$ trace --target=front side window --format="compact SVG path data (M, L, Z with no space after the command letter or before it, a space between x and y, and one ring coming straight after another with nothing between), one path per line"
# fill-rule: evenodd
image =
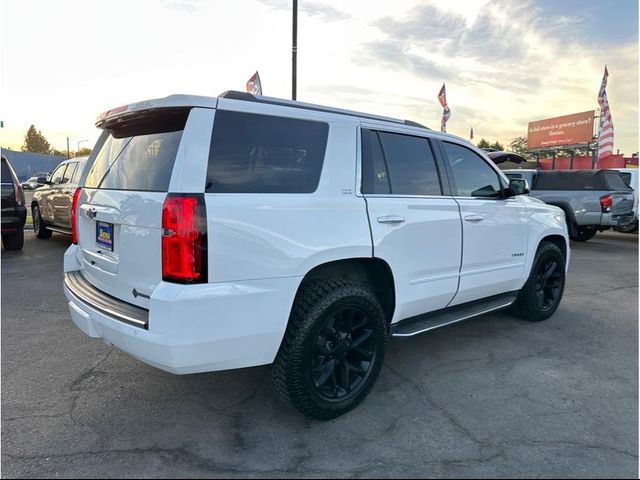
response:
M50 179L51 183L55 184L59 184L63 182L62 181L67 166L66 164L58 167L52 174Z
M312 193L317 189L323 164L328 134L328 124L321 122L256 114L220 110L216 112L210 151L206 188L206 193Z
M473 197L500 198L502 189L497 172L487 164L485 160L473 151L460 145L448 142L443 142L443 144L449 165L451 169L456 190L458 196Z

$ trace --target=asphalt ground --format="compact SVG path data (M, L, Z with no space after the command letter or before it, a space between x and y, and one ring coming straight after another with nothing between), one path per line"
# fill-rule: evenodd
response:
M393 339L379 381L366 402L346 416L325 423L308 420L280 403L269 388L267 367L177 377L145 365L123 353L85 335L71 323L62 289L62 257L70 238L56 234L48 241L37 240L28 232L23 252L1 252L2 361L1 462L3 477L419 477L580 477L585 478L638 477L638 235L598 234L591 242L572 244L572 259L565 296L554 318L538 324L518 320L505 313L491 314L410 339Z

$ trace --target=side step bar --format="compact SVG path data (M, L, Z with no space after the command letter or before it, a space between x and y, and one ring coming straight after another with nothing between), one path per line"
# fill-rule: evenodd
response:
M514 291L463 304L450 307L409 318L401 321L391 326L392 337L409 337L459 322L474 317L487 313L505 308L515 302L518 292Z

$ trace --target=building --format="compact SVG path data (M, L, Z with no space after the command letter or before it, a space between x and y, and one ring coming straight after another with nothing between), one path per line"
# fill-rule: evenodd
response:
M10 149L0 148L1 155L6 157L13 168L18 178L21 182L27 180L34 172L50 172L66 158L61 156L57 156L28 152L21 152L9 150Z

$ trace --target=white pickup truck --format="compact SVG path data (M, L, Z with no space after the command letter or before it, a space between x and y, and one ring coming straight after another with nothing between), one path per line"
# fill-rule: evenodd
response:
M380 372L389 338L411 336L508 306L525 319L540 322L553 314L561 300L570 255L564 212L525 195L524 181L509 181L481 151L462 139L434 131L412 122L237 92L227 92L216 98L178 95L124 106L100 115L96 125L103 130L74 192L72 214L73 244L64 254L64 288L73 321L85 334L106 341L142 361L177 375L270 364L276 392L309 417L328 420L349 411L365 399Z

